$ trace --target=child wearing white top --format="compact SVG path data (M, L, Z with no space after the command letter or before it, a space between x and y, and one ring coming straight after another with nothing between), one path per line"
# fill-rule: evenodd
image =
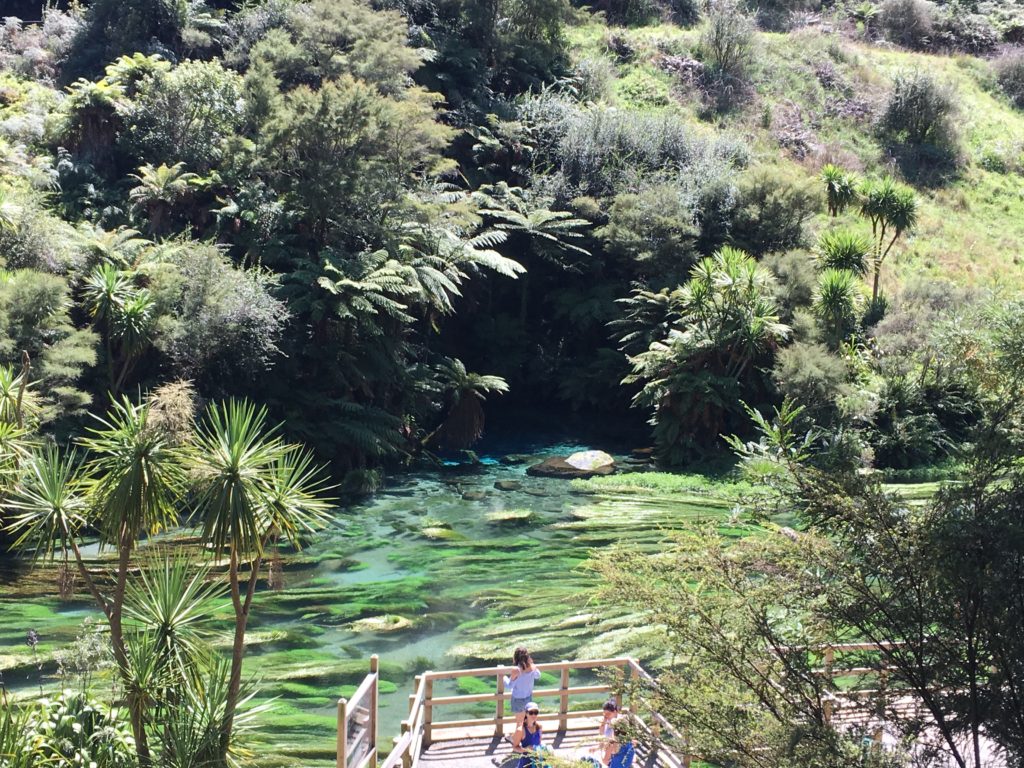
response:
M505 688L511 695L511 708L516 717L516 730L522 729L525 717L526 705L531 702L533 696L534 684L540 677L541 673L534 663L528 650L524 647L517 647L514 652L513 662L516 667L510 675L504 677Z

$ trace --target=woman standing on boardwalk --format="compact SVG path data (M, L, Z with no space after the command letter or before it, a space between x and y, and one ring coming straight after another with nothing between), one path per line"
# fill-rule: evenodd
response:
M524 715L527 704L531 702L535 683L540 677L541 673L534 663L528 650L524 647L515 648L513 661L516 668L504 680L506 688L511 693L511 708L516 717L516 727L517 731L523 727L525 717Z

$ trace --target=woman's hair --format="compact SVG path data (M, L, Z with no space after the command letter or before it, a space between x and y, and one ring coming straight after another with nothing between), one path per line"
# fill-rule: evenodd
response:
M525 647L521 646L515 649L513 659L514 665L523 670L527 668L530 656L529 650Z
M614 699L610 699L604 703L603 707L603 711L618 712L618 705Z

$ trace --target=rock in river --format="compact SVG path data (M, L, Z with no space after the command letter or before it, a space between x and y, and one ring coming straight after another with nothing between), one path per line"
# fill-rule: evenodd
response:
M485 499L487 495L485 491L470 490L462 493L462 499L469 501L481 501Z
M522 489L522 484L520 481L512 480L499 480L494 483L494 487L499 490L506 491L516 491Z
M566 458L554 457L532 466L527 469L528 474L534 476L568 479L587 478L597 475L605 475L612 474L615 470L615 462L613 457L602 451L590 450L575 453Z

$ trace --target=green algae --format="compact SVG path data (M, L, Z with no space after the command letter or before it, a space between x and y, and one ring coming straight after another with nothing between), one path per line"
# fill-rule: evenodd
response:
M424 474L410 495L384 493L345 513L339 525L319 535L302 553L284 552L284 590L258 590L250 622L245 671L261 690L254 703L273 701L273 710L260 717L249 739L258 768L321 768L333 764L337 698L350 696L368 672L370 654L380 655L381 741L387 744L406 714L414 675L425 669L453 668L469 664L508 664L514 647L527 644L538 662L627 655L656 662L659 652L651 630L636 630L637 617L595 603L596 575L585 566L593 551L620 544L656 552L674 531L713 521L727 535L746 535L750 529L734 522L736 507L756 490L728 479L646 473L618 475L577 483L524 477L522 466L478 470L452 485L448 476ZM0 643L22 670L31 656L23 633L35 625L50 649L72 641L90 606L79 599L65 611L52 598L55 572L44 570L16 584L10 602L0 601ZM481 501L465 502L460 493L471 486L491 486L497 479L522 481L523 489L491 494ZM461 693L488 693L496 690L493 678L458 678L443 690ZM230 617L227 611L214 623L223 649L230 640ZM464 709L484 716L494 711L491 702ZM374 624L384 616L409 620L395 631L394 623ZM560 680L545 672L539 687L558 687ZM601 703L572 701L572 707L597 708Z

